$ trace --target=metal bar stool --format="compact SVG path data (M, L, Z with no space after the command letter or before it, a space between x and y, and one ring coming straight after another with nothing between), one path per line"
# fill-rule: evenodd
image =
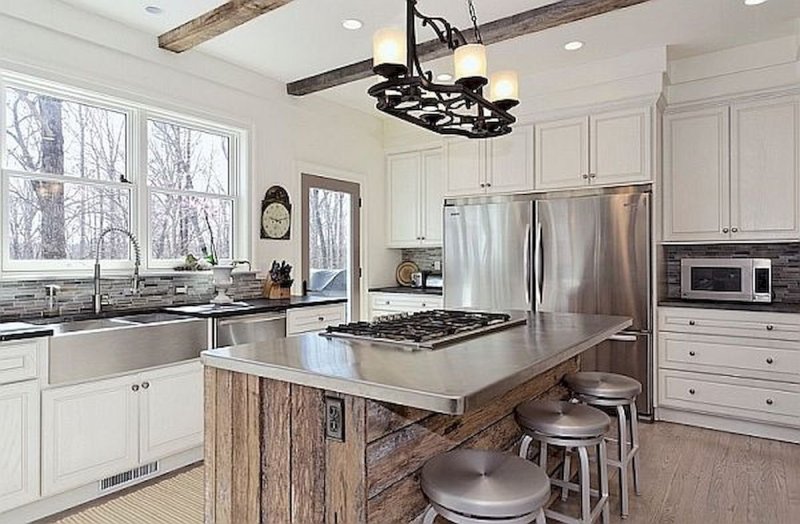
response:
M641 495L638 452L639 453L638 415L635 401L642 390L642 385L636 380L624 375L602 372L579 372L565 376L564 381L579 400L592 406L616 410L618 422L618 439L606 438L612 442L618 442L618 460L608 459L609 465L619 468L620 497L621 501L621 516L626 519L629 514L629 469L632 469L635 494Z
M535 442L539 443L538 459L540 467L547 473L548 445L563 447L565 456L560 480L555 475L549 479L551 484L562 488L562 497L565 501L569 490L581 493L581 508L580 519L549 509L544 510L547 518L570 524L590 524L601 514L603 524L609 523L609 500L608 477L605 434L611 425L611 419L603 412L590 406L562 401L533 400L520 404L515 411L515 417L524 433L519 455L527 460L531 444ZM572 483L569 468L568 451L576 448L580 460L578 484ZM593 447L596 451L599 489L595 490L591 489L589 457L589 452ZM590 503L593 494L598 499L593 509Z
M465 449L452 451L435 457L425 464L421 473L421 488L430 504L424 516L423 524L432 524L438 515L455 524L546 524L543 508L550 496L550 484L547 476L540 468L514 455L490 451Z

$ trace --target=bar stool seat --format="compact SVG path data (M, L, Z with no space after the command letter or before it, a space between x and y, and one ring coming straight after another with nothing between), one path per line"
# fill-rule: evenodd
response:
M603 412L583 404L569 403L557 401L542 401L538 400L525 402L516 407L515 414L518 424L525 429L547 435L568 438L589 438L604 434L610 428L611 419Z
M435 457L425 464L421 473L421 489L435 508L446 517L449 512L469 518L504 521L530 515L530 523L537 517L550 495L550 484L547 475L539 468L518 456L489 451L468 449L451 451Z
M627 399L638 397L642 390L642 385L635 379L622 375L612 373L598 372L578 372L566 376L564 379L568 387L574 392L580 395L585 395L602 398Z

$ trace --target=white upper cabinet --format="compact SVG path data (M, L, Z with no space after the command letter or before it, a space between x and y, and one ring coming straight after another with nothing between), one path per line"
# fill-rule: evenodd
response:
M457 138L448 141L445 146L446 162L446 196L466 196L480 194L484 192L486 186L485 145L483 140L461 138Z
M535 131L535 186L536 190L569 188L588 184L589 164L589 117L580 117L537 124Z
M491 140L488 144L488 166L486 178L486 193L507 193L532 191L534 187L533 173L534 142L532 125L516 126L511 134Z
M645 182L652 179L651 111L649 107L595 114L590 117L590 171L591 184L611 184Z
M771 100L737 104L731 105L731 238L753 240L795 240L800 238L800 97L784 97Z
M0 514L7 510L35 500L39 495L40 434L39 415L39 394L37 381L28 381L20 383L0 386Z
M440 148L422 151L388 155L387 162L388 241L386 246L397 248L423 246L439 246L442 242L442 211L444 196L443 154Z
M695 241L722 240L729 238L729 172L728 107L721 107L698 111L665 115L664 124L664 240Z
M664 241L745 241L776 240L795 241L800 239L800 96L788 96L666 115L664 123Z

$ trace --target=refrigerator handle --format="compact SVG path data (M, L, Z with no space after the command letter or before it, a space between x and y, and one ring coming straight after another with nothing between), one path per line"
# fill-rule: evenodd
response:
M531 224L529 223L526 227L525 239L524 256L525 287L525 292L526 302L528 306L532 306L531 300L531 275L532 271L531 264Z
M542 226L540 222L537 222L536 227L536 240L534 256L535 264L534 270L536 282L536 311L542 303L543 285L543 269L544 271L543 255Z

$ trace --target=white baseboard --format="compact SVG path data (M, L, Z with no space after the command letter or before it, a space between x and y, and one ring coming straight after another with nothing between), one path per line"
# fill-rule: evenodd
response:
M50 496L0 514L0 524L18 524L26 522L31 522L41 519L122 490L200 461L203 459L203 447L199 447L159 460L159 470L156 475L145 477L117 487L116 489L100 492L97 481L69 491Z
M800 443L800 429L786 427L748 421L736 420L730 418L659 407L656 414L657 420L701 427L715 430L795 443Z

